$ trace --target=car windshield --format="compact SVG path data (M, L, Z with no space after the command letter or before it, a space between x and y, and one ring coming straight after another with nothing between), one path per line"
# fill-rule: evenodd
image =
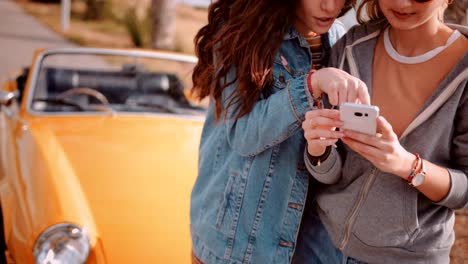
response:
M37 112L55 114L75 112L140 112L182 114L203 114L204 110L202 106L196 105L187 99L188 91L191 87L191 75L196 62L195 57L153 52L135 52L100 50L89 52L82 50L70 50L45 53L39 63L39 68L34 78L29 106L33 112Z

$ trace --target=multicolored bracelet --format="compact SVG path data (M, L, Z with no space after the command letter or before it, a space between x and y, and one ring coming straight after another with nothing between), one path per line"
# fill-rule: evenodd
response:
M317 98L315 98L312 83L312 78L313 74L317 71L315 69L311 69L307 77L307 83L308 89L313 99L313 106L319 108L319 109L323 108L322 105L322 95L321 95Z
M421 159L420 155L418 153L414 153L414 154L416 157L416 159L413 164L413 168L412 168L411 172L408 177L407 180L408 183L411 184L414 177L417 173L419 166L420 168Z

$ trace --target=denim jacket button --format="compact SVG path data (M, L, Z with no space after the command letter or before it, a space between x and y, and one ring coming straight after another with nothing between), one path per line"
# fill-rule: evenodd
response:
M279 80L282 84L283 83L287 82L285 81L285 77L282 75L279 76Z

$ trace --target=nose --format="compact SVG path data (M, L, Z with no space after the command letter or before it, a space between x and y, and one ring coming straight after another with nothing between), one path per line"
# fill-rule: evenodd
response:
M401 8L404 8L412 5L413 4L412 0L395 0L395 5Z
M331 13L335 13L337 10L342 8L340 4L338 4L345 1L339 0L322 0L320 8L324 11Z

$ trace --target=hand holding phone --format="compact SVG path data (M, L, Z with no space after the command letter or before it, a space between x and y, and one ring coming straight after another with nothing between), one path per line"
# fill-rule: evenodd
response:
M379 108L376 106L359 104L351 103L343 103L340 107L340 119L344 122L343 129L347 130L351 130L370 135L375 135L377 132L377 118L379 115Z

